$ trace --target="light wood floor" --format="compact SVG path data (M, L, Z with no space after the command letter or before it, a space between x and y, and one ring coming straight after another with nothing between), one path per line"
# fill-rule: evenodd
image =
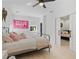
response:
M73 52L69 49L65 47L57 48L58 47L53 47L50 52L50 54L47 49L39 51L31 52L32 53L27 53L16 56L17 59L77 59L75 57L75 53Z
M65 47L69 47L69 43L71 43L67 40L63 39L61 39L61 46Z

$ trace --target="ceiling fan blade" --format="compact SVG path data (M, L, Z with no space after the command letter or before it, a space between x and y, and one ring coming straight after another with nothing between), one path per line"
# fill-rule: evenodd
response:
M43 4L43 7L46 8L46 6L47 5Z
M43 2L49 2L54 1L56 0L43 0Z
M33 5L34 8L36 6L39 5L39 3L35 3L37 4Z

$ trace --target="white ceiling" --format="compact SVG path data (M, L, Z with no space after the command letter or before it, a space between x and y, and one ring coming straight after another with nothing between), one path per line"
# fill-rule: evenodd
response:
M19 15L24 15L37 16L39 17L49 12L49 11L53 11L54 10L54 6L57 4L54 2L49 2L45 3L45 4L47 8L46 9L40 6L39 5L33 8L32 6L36 3L38 2L35 0L2 0L2 4L4 8L10 8L8 9L12 10L13 13Z

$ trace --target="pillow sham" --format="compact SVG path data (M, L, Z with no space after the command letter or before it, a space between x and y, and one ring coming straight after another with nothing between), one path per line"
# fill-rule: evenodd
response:
M18 41L19 40L18 35L17 33L13 32L9 34L11 35L10 36L13 40L14 41Z
M4 43L9 42L13 42L12 37L11 39L9 35L4 36L3 34L2 39L2 40Z

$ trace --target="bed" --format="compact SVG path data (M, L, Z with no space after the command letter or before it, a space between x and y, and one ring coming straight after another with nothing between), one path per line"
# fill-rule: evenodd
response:
M9 50L8 51L8 54L11 55L12 55L15 54L13 55L17 54L15 55L20 54L26 52L32 51L35 50L39 50L45 48L49 48L49 41L41 37L37 38L33 38L22 40L16 42L10 43L6 43L3 45L5 49Z
M14 55L16 55L28 52L39 50L47 48L49 48L49 49L50 52L50 47L49 47L50 45L50 36L48 34L44 34L41 36L36 36L30 37L27 39L23 39L18 41L7 43L3 43L3 50L6 49L8 53L9 56ZM9 32L8 31L8 33L9 33Z

